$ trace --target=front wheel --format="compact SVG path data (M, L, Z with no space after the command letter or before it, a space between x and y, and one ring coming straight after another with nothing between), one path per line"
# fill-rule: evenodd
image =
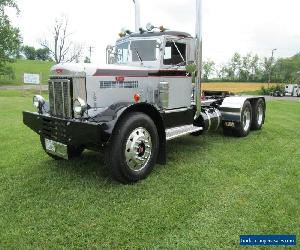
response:
M147 177L152 170L156 162L158 153L159 141L158 133L154 123L150 117L143 113L136 112L130 114L123 118L117 126L106 150L106 163L110 168L113 178L124 184L136 182Z

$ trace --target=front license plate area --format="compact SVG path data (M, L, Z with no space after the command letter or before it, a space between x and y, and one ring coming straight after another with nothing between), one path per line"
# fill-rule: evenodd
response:
M67 145L63 144L62 143L47 139L45 139L45 147L47 152L49 153L68 160L68 149Z

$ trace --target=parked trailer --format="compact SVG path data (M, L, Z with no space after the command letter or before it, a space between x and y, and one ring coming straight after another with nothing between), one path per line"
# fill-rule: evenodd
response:
M264 97L254 96L241 96L215 95L201 99L201 75L202 53L201 18L201 1L197 0L197 25L195 38L185 32L169 31L161 27L157 29L151 25L147 25L147 31L141 29L135 33L128 32L119 39L114 47L109 46L107 58L111 64L100 66L88 64L59 64L52 67L49 82L49 103L43 97L38 95L33 98L33 103L38 112L23 112L23 120L27 126L40 135L41 144L46 153L56 160L62 159L70 159L80 156L84 149L99 150L105 148L105 160L111 171L112 176L117 180L123 183L132 183L145 178L149 175L156 163L166 164L166 145L167 141L186 135L200 136L204 131L215 131L221 126L225 134L230 134L240 137L246 137L251 130L261 130L265 120L266 103ZM196 86L192 82L192 74L185 69L188 64L196 64ZM135 10L139 19L139 8ZM138 8L139 3L135 0Z
M285 86L285 91L284 95L287 96L296 97L300 96L300 89L298 85L299 84L289 84Z

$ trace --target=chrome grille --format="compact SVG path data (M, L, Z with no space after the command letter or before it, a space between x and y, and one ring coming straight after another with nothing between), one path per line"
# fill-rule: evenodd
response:
M57 79L53 80L50 80L48 84L49 84L49 98L50 114L53 116L61 118L71 118L72 116L71 107L71 103L70 80L64 79Z

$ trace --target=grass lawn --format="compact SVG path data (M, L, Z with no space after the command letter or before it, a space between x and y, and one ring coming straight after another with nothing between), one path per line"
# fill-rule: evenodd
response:
M47 83L47 82L49 78L49 73L50 69L54 64L54 62L49 62L34 60L16 60L12 65L13 68L15 72L16 79L14 80L8 80L4 78L4 79L0 77L0 85L22 85L23 83L23 74L25 73L29 73L42 74L42 82L43 84Z
M0 95L0 115L1 119L0 142L0 249L123 249L140 248L155 249L239 249L239 234L296 234L299 242L300 229L300 104L296 102L273 101L268 103L267 121L262 131L252 132L248 138L239 139L223 136L220 132L208 134L196 138L189 136L168 143L168 164L164 166L157 166L148 179L134 185L124 186L112 182L103 162L103 154L86 151L81 158L68 162L61 161L57 162L48 157L41 148L38 136L22 124L21 110L33 110L30 97L21 97L15 93L2 91Z

